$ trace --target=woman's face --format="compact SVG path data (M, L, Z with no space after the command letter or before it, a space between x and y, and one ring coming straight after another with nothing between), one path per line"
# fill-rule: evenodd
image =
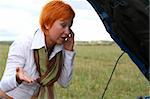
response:
M46 27L48 30L47 34L46 32L47 36L46 34L47 41L46 39L48 45L49 43L58 44L63 44L67 38L68 38L70 33L70 29L72 25L73 19L72 18L67 20L63 20L59 19L61 20L56 20L51 27Z

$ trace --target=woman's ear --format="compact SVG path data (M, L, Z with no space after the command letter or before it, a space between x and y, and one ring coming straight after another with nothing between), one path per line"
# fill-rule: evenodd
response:
M45 24L44 25L46 30L47 30L51 27L49 25Z
M44 25L44 35L48 35L49 25L45 24Z

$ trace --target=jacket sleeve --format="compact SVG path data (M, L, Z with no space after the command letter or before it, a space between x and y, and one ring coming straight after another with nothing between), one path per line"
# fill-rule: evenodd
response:
M69 84L70 79L71 81L73 69L73 64L75 53L75 51L71 51L65 50L64 53L64 62L62 70L60 76L58 80L58 83L63 87L67 87Z
M5 92L9 91L13 89L18 85L16 81L16 67L23 67L25 62L25 55L23 47L24 44L20 42L14 42L10 47L9 51L6 65L4 73L2 78L0 82L0 89Z

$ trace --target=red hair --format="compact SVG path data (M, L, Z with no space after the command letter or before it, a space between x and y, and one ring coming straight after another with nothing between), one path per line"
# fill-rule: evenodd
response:
M45 25L49 26L51 27L54 22L59 19L65 20L70 18L74 18L75 14L73 10L70 5L63 2L59 0L60 1L56 0L54 0L46 4L43 8L40 16L40 21L39 19L41 28L44 32L46 30Z

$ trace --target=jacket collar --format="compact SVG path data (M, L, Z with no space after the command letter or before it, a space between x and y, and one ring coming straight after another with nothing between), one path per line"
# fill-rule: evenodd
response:
M39 29L38 28L34 35L32 42L31 50L32 49L39 49L43 47L45 47L46 50L46 48L45 44L46 46L45 41L45 37L43 32ZM52 53L51 53L50 57L51 59L54 55L55 57L55 54L61 51L62 49L63 51L63 45L55 45L55 46Z
M45 46L45 40L44 33L39 29L38 28L34 35L32 42L31 50L32 49L39 49Z

